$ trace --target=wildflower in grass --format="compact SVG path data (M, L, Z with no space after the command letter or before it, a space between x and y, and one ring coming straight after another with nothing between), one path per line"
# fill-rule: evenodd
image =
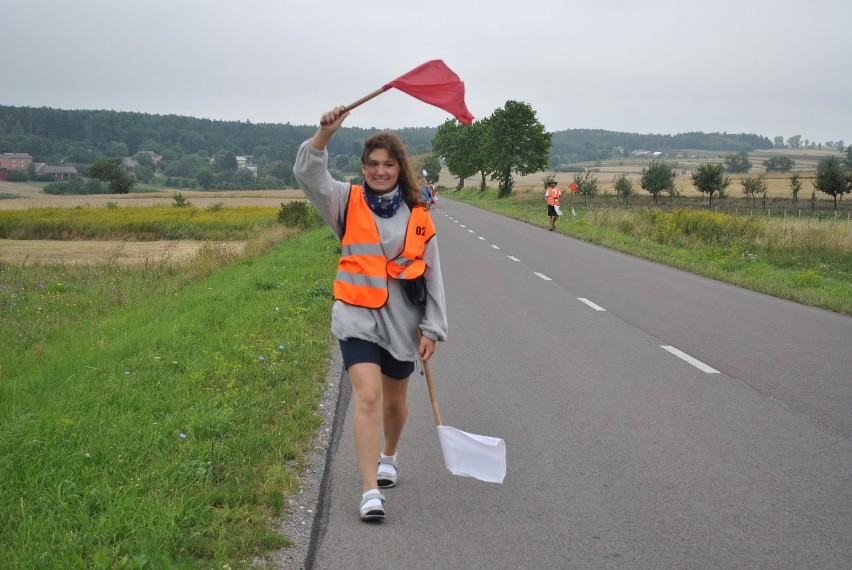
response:
M258 360L261 361L265 361L265 357L261 355L262 356L259 356Z
M128 370L127 369L124 373L125 376L129 376L130 375L130 371Z
M280 312L280 309L277 305L274 310L275 310L276 313Z
M187 435L185 433L181 432L179 434L179 438L182 439L186 439Z
M284 349L284 345L279 345L278 349L283 351Z

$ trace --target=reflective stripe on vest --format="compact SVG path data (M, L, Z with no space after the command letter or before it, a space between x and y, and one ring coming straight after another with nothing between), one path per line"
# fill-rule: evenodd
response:
M436 232L426 209L418 206L412 209L407 228L403 250L399 256L389 262L385 258L375 220L363 194L363 188L352 184L348 203L343 236L341 242L341 255L334 287L334 297L349 304L372 308L381 308L388 299L387 278L411 279L423 274L427 265L422 261L425 244Z

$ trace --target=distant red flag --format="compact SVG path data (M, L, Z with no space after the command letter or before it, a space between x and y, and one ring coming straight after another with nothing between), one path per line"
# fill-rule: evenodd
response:
M396 88L420 100L449 112L464 124L472 124L474 117L467 108L464 99L465 90L464 84L454 72L446 66L442 60L430 60L385 85L382 89Z
M577 192L579 187L578 186L576 183L577 182L572 182L569 184L569 188L572 193L573 193Z

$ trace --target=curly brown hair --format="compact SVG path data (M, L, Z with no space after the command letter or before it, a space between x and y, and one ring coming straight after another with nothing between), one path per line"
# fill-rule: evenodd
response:
M425 206L403 142L395 132L385 130L377 132L365 140L361 158L362 167L366 165L369 154L376 149L384 149L400 166L398 184L403 198L410 208L418 205Z

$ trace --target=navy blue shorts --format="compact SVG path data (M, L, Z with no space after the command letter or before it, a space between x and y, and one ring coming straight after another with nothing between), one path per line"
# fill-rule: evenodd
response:
M382 373L390 378L398 380L406 380L414 371L414 362L406 362L397 360L385 349L372 342L355 338L339 340L344 366L347 370L351 365L365 362L379 365Z

